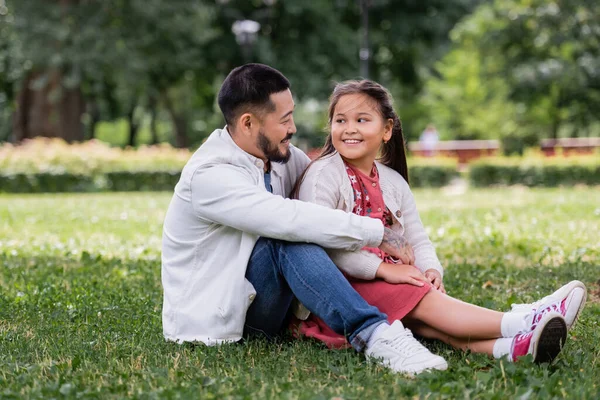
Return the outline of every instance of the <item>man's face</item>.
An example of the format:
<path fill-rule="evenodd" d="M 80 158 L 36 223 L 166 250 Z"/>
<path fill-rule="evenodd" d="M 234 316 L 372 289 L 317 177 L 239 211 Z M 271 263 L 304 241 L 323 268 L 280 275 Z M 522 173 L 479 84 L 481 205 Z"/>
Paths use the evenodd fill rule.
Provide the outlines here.
<path fill-rule="evenodd" d="M 275 106 L 275 111 L 265 114 L 261 121 L 261 125 L 258 132 L 256 145 L 260 151 L 264 154 L 264 159 L 273 162 L 286 163 L 289 159 L 291 154 L 289 147 L 291 138 L 296 131 L 296 129 L 293 118 L 294 103 L 290 89 L 277 93 L 271 94 L 270 99 Z"/>

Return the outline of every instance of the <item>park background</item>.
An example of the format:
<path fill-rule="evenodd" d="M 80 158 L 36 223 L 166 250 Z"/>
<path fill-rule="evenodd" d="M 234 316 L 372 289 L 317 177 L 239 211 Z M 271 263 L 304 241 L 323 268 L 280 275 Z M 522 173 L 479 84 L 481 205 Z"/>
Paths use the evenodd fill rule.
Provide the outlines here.
<path fill-rule="evenodd" d="M 600 309 L 600 3 L 590 0 L 212 0 L 0 0 L 0 397 L 285 398 L 431 397 L 436 398 L 599 398 L 600 380 L 598 320 Z M 410 179 L 424 224 L 446 270 L 446 287 L 453 296 L 487 307 L 506 310 L 511 303 L 536 300 L 571 279 L 581 279 L 589 288 L 588 305 L 558 360 L 550 366 L 534 366 L 529 358 L 515 365 L 459 352 L 435 342 L 426 345 L 448 359 L 451 369 L 410 380 L 369 364 L 352 351 L 328 351 L 318 344 L 286 338 L 273 345 L 260 341 L 216 348 L 167 344 L 161 334 L 160 242 L 163 216 L 181 169 L 192 153 L 214 129 L 225 125 L 214 98 L 229 70 L 246 62 L 262 62 L 280 69 L 290 80 L 297 107 L 295 144 L 309 153 L 323 144 L 328 95 L 337 81 L 369 76 L 391 90 L 407 141 L 416 146 L 424 127 L 434 123 L 448 151 L 438 151 L 434 157 L 422 157 L 416 150 L 409 154 Z M 459 148 L 475 147 L 473 159 L 461 160 Z"/>

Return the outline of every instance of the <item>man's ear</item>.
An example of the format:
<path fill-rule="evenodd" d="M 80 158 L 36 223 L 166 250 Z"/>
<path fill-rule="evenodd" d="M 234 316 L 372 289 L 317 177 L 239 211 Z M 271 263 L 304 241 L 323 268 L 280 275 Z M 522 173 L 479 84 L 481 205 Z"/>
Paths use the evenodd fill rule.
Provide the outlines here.
<path fill-rule="evenodd" d="M 243 113 L 238 119 L 237 124 L 239 128 L 240 133 L 241 132 L 245 135 L 251 135 L 256 125 L 256 120 L 253 114 L 249 113 Z"/>

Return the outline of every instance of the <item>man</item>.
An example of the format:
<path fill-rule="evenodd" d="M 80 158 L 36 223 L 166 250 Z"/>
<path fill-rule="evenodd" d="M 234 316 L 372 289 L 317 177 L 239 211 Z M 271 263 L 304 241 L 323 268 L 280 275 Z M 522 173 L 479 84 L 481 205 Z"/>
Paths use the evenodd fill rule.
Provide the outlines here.
<path fill-rule="evenodd" d="M 288 80 L 277 70 L 261 64 L 248 64 L 233 70 L 223 82 L 217 99 L 228 126 L 213 132 L 187 163 L 177 185 L 164 222 L 162 264 L 162 280 L 164 289 L 163 328 L 165 337 L 176 342 L 197 341 L 210 345 L 239 340 L 244 334 L 259 333 L 272 337 L 283 329 L 294 297 L 336 331 L 346 336 L 354 348 L 400 372 L 417 373 L 427 369 L 446 369 L 445 359 L 432 354 L 415 340 L 399 321 L 389 326 L 383 313 L 368 304 L 357 294 L 321 247 L 354 250 L 364 247 L 378 247 L 408 263 L 413 256 L 404 239 L 377 220 L 287 198 L 297 180 L 309 162 L 306 155 L 289 143 L 296 130 L 293 118 L 294 104 Z"/>

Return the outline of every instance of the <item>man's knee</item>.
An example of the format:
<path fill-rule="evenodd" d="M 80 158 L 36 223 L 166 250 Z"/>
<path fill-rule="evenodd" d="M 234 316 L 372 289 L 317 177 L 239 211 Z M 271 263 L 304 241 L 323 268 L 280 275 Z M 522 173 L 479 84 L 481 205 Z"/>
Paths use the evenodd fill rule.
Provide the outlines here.
<path fill-rule="evenodd" d="M 279 245 L 284 252 L 293 253 L 300 255 L 307 255 L 323 257 L 323 256 L 328 258 L 327 254 L 324 249 L 320 246 L 316 244 L 312 243 L 300 242 L 293 242 L 279 241 Z"/>

